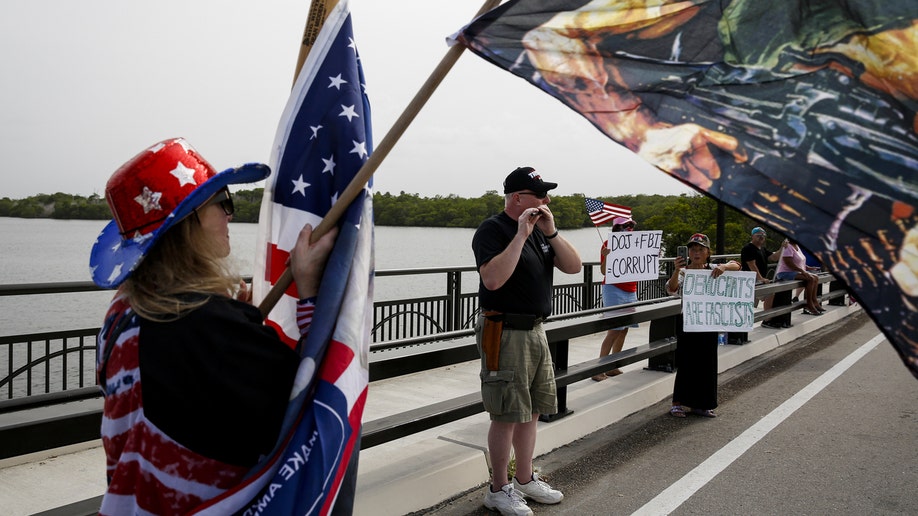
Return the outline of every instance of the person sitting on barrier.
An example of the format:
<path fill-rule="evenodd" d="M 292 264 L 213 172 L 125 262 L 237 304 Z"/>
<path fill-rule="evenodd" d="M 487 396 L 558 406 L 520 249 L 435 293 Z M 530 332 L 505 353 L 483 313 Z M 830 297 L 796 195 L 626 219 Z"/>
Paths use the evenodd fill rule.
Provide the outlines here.
<path fill-rule="evenodd" d="M 705 417 L 716 417 L 714 410 L 717 406 L 717 373 L 718 332 L 684 332 L 681 314 L 676 324 L 677 344 L 675 355 L 676 371 L 670 414 L 676 417 L 684 418 L 689 407 L 691 413 Z M 712 278 L 717 278 L 725 272 L 740 270 L 740 264 L 733 260 L 715 266 L 710 263 L 711 252 L 709 238 L 701 233 L 694 233 L 687 242 L 688 252 L 688 263 L 680 256 L 675 259 L 673 275 L 667 280 L 666 288 L 669 295 L 681 295 L 683 281 L 685 276 L 684 269 L 710 269 Z"/>
<path fill-rule="evenodd" d="M 800 249 L 805 258 L 805 266 L 807 272 L 818 273 L 822 271 L 822 264 L 816 257 L 803 248 Z M 792 301 L 796 303 L 799 301 L 799 294 L 805 290 L 802 286 L 794 290 Z M 817 288 L 818 290 L 818 283 Z"/>
<path fill-rule="evenodd" d="M 532 469 L 539 414 L 556 414 L 558 407 L 554 371 L 547 339 L 542 322 L 551 312 L 553 268 L 572 275 L 582 269 L 582 263 L 578 252 L 558 231 L 550 208 L 548 191 L 557 187 L 556 183 L 545 182 L 532 167 L 520 167 L 509 174 L 504 182 L 505 206 L 503 211 L 483 221 L 474 234 L 471 245 L 480 277 L 479 288 L 480 315 L 475 325 L 476 340 L 481 357 L 481 391 L 483 404 L 491 419 L 487 440 L 492 476 L 483 505 L 504 515 L 527 515 L 532 513 L 523 497 L 547 504 L 559 503 L 564 495 L 540 479 Z M 511 448 L 515 452 L 516 474 L 510 483 L 507 479 Z"/>
<path fill-rule="evenodd" d="M 605 274 L 603 274 L 602 291 L 603 306 L 608 307 L 637 302 L 637 281 L 608 284 L 605 283 Z M 602 342 L 599 357 L 601 358 L 611 353 L 617 353 L 622 350 L 629 328 L 637 328 L 638 323 L 608 330 Z M 612 232 L 633 231 L 636 225 L 632 217 L 615 217 L 613 221 Z M 606 268 L 606 257 L 610 252 L 608 241 L 604 241 L 601 250 L 600 270 L 604 272 Z M 595 381 L 602 381 L 608 378 L 622 374 L 618 368 L 591 377 Z"/>
<path fill-rule="evenodd" d="M 805 282 L 804 289 L 804 297 L 806 305 L 802 313 L 810 315 L 820 315 L 826 311 L 819 302 L 817 290 L 818 286 L 818 276 L 807 270 L 806 258 L 799 246 L 795 241 L 788 239 L 778 265 L 775 277 L 776 281 L 788 281 L 799 280 Z"/>
<path fill-rule="evenodd" d="M 248 164 L 219 173 L 182 139 L 169 139 L 147 149 L 120 167 L 107 182 L 105 194 L 114 218 L 100 233 L 91 251 L 90 266 L 93 281 L 102 288 L 117 288 L 98 337 L 97 380 L 105 395 L 101 433 L 106 459 L 108 487 L 101 505 L 100 514 L 184 514 L 235 486 L 276 445 L 300 360 L 299 355 L 279 338 L 275 330 L 263 324 L 260 310 L 249 303 L 250 295 L 239 276 L 229 273 L 226 259 L 230 252 L 228 225 L 235 209 L 227 185 L 260 181 L 271 173 L 265 164 Z M 311 226 L 301 229 L 289 259 L 298 294 L 297 317 L 303 339 L 309 330 L 318 284 L 338 230 L 331 231 L 310 245 Z"/>

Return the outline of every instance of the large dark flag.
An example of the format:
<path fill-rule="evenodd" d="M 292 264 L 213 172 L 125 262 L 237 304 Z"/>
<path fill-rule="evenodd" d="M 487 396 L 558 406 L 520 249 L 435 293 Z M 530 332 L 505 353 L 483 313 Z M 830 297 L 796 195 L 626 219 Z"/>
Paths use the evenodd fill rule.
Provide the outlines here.
<path fill-rule="evenodd" d="M 474 20 L 454 37 L 475 53 L 539 87 L 588 119 L 595 127 L 669 175 L 741 211 L 802 244 L 848 287 L 883 331 L 912 372 L 918 377 L 918 135 L 918 3 L 914 0 L 667 0 L 511 1 Z"/>
<path fill-rule="evenodd" d="M 333 509 L 348 514 L 352 509 L 361 421 L 367 393 L 370 328 L 372 319 L 373 233 L 370 192 L 366 189 L 348 208 L 339 226 L 339 233 L 320 286 L 310 331 L 300 351 L 301 361 L 281 435 L 274 453 L 253 470 L 246 482 L 201 510 L 199 514 L 327 514 Z M 284 270 L 287 257 L 303 224 L 311 223 L 315 228 L 362 166 L 372 149 L 369 105 L 364 92 L 364 80 L 352 34 L 351 20 L 346 0 L 341 0 L 329 13 L 302 68 L 280 122 L 271 159 L 272 176 L 266 186 L 260 214 L 259 255 L 254 282 L 256 300 L 262 298 Z M 294 346 L 299 335 L 294 318 L 297 293 L 293 284 L 266 320 Z"/>

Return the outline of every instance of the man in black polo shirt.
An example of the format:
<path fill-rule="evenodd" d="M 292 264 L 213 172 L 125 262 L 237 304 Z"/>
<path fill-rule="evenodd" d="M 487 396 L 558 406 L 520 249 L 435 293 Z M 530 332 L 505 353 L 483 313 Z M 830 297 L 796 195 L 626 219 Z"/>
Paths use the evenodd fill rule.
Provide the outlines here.
<path fill-rule="evenodd" d="M 781 252 L 781 248 L 777 251 L 770 251 L 765 248 L 766 236 L 766 231 L 760 227 L 754 227 L 751 232 L 751 241 L 744 246 L 741 251 L 741 267 L 743 271 L 751 271 L 756 273 L 756 284 L 763 284 L 772 282 L 767 277 L 768 268 L 767 263 L 769 261 L 775 262 L 780 258 Z M 767 296 L 764 300 L 764 309 L 767 310 L 771 308 L 773 302 L 774 294 Z M 763 326 L 773 328 L 781 328 L 780 324 L 773 323 L 769 320 L 761 322 Z M 745 337 L 746 334 L 740 334 Z"/>
<path fill-rule="evenodd" d="M 557 230 L 549 204 L 548 191 L 557 187 L 556 183 L 544 182 L 532 167 L 521 167 L 510 173 L 504 182 L 505 206 L 504 211 L 485 220 L 473 236 L 472 247 L 480 276 L 479 299 L 481 314 L 476 325 L 476 335 L 482 358 L 481 378 L 483 403 L 491 418 L 488 441 L 493 477 L 484 501 L 485 506 L 506 515 L 531 515 L 523 496 L 548 504 L 559 503 L 564 495 L 539 479 L 533 471 L 532 461 L 535 447 L 538 415 L 557 413 L 556 389 L 550 354 L 542 322 L 551 312 L 551 291 L 554 266 L 568 274 L 580 272 L 582 265 L 579 253 Z M 506 480 L 511 448 L 515 451 L 516 474 L 511 484 Z"/>

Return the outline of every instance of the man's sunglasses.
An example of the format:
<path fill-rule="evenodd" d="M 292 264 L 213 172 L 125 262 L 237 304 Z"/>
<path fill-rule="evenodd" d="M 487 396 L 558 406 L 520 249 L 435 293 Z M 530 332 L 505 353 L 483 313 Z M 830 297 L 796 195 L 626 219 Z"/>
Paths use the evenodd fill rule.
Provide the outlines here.
<path fill-rule="evenodd" d="M 633 229 L 635 228 L 635 224 L 631 223 L 623 225 L 614 225 L 612 229 L 614 231 L 626 229 Z"/>
<path fill-rule="evenodd" d="M 538 199 L 545 199 L 549 193 L 545 192 L 518 192 L 519 195 L 531 195 L 537 198 Z"/>
<path fill-rule="evenodd" d="M 228 189 L 224 188 L 212 197 L 203 207 L 209 206 L 218 203 L 226 215 L 233 215 L 235 210 L 234 204 L 232 198 Z"/>

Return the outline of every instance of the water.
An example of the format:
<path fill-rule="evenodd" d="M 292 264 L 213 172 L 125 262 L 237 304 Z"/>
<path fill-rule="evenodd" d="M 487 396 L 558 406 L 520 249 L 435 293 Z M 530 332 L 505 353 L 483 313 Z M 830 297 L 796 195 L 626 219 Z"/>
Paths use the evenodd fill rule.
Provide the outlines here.
<path fill-rule="evenodd" d="M 16 284 L 89 281 L 88 258 L 93 243 L 106 221 L 0 218 L 0 284 Z M 377 226 L 375 257 L 377 270 L 428 267 L 450 267 L 473 266 L 475 262 L 470 246 L 474 228 L 434 228 Z M 52 296 L 0 296 L 0 335 L 6 335 L 98 327 L 111 297 L 111 292 L 57 294 Z M 434 274 L 411 277 L 376 278 L 376 300 L 388 300 L 408 297 L 443 294 L 446 288 L 445 274 Z M 252 275 L 258 228 L 257 224 L 231 223 L 230 228 L 233 258 L 239 272 L 244 275 Z M 602 238 L 594 227 L 563 231 L 564 236 L 577 248 L 585 261 L 597 261 Z M 462 275 L 463 292 L 476 292 L 478 283 L 477 272 Z M 583 275 L 568 275 L 555 271 L 555 282 L 559 284 L 579 282 Z"/>

